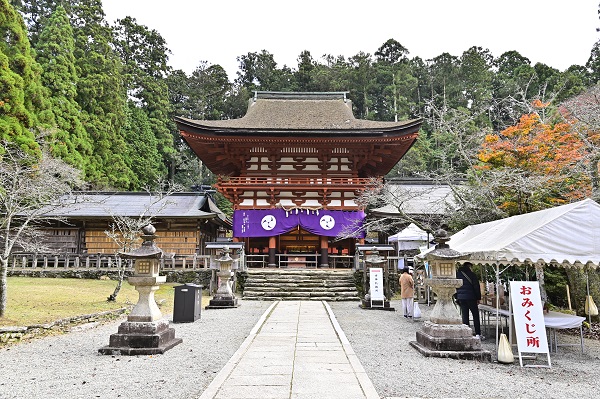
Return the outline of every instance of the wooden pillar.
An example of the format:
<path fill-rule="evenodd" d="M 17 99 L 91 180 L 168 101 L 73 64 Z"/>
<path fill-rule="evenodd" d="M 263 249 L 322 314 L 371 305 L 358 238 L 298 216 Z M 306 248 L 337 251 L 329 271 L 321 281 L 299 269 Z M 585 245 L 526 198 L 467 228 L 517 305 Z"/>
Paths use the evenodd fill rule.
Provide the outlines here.
<path fill-rule="evenodd" d="M 268 267 L 277 267 L 276 258 L 276 237 L 274 236 L 270 236 L 272 237 L 269 237 L 268 260 Z"/>
<path fill-rule="evenodd" d="M 326 236 L 320 236 L 320 251 L 321 257 L 319 267 L 329 267 L 328 260 L 328 237 Z"/>

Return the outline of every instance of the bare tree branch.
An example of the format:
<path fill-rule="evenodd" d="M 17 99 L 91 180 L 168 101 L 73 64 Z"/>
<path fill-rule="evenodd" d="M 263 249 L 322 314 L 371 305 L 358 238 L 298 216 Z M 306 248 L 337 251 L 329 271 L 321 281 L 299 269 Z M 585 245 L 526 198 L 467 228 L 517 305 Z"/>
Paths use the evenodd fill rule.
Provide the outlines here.
<path fill-rule="evenodd" d="M 141 214 L 137 217 L 132 217 L 115 214 L 112 209 L 106 209 L 107 213 L 111 215 L 112 221 L 109 226 L 109 230 L 105 230 L 105 234 L 117 244 L 119 248 L 119 252 L 129 252 L 139 246 L 140 240 L 139 238 L 141 229 L 151 223 L 155 217 L 167 206 L 174 203 L 167 198 L 173 194 L 181 191 L 181 187 L 177 185 L 163 182 L 162 181 L 157 184 L 158 190 L 154 192 L 147 188 L 148 199 Z M 120 270 L 119 268 L 117 285 L 112 294 L 106 299 L 109 301 L 115 301 L 121 289 L 127 263 L 123 262 Z"/>
<path fill-rule="evenodd" d="M 7 298 L 7 273 L 10 256 L 14 249 L 38 249 L 42 247 L 43 243 L 40 237 L 39 227 L 45 222 L 64 219 L 57 216 L 49 216 L 52 210 L 61 207 L 60 197 L 83 185 L 79 171 L 59 160 L 52 158 L 46 151 L 42 151 L 41 158 L 26 152 L 15 144 L 7 142 L 1 144 L 0 167 L 0 317 L 4 316 Z"/>

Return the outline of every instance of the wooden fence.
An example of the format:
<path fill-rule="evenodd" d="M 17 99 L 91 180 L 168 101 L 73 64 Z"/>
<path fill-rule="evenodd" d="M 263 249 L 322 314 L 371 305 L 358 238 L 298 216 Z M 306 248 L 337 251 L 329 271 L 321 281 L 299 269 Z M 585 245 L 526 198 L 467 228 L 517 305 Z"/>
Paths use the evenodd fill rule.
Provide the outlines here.
<path fill-rule="evenodd" d="M 9 266 L 9 270 L 14 271 L 37 271 L 80 270 L 85 271 L 96 270 L 115 271 L 119 270 L 123 267 L 128 268 L 132 268 L 132 263 L 114 254 L 67 254 L 13 253 Z M 161 259 L 161 270 L 166 271 L 171 271 L 180 270 L 191 271 L 199 269 L 205 269 L 209 267 L 210 255 L 176 255 L 166 254 Z"/>

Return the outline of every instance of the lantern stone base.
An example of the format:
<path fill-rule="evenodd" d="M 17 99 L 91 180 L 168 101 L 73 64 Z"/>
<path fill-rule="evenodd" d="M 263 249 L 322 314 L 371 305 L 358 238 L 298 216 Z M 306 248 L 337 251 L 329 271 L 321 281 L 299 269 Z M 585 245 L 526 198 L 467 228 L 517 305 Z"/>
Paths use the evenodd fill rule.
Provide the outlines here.
<path fill-rule="evenodd" d="M 99 353 L 105 355 L 147 355 L 162 354 L 182 342 L 182 338 L 175 338 L 175 330 L 169 327 L 169 322 L 163 319 L 156 322 L 132 322 L 128 321 L 121 323 L 116 334 L 110 335 L 109 345 L 99 349 Z"/>
<path fill-rule="evenodd" d="M 236 308 L 240 306 L 238 303 L 238 299 L 234 297 L 226 298 L 219 298 L 215 297 L 209 301 L 209 305 L 205 307 L 207 308 L 205 309 L 217 309 L 232 308 Z"/>
<path fill-rule="evenodd" d="M 482 349 L 481 342 L 479 339 L 472 336 L 472 331 L 470 327 L 462 324 L 437 324 L 430 321 L 425 321 L 421 330 L 416 332 L 416 340 L 409 343 L 425 357 L 439 357 L 470 360 L 474 360 L 491 361 L 491 352 Z"/>

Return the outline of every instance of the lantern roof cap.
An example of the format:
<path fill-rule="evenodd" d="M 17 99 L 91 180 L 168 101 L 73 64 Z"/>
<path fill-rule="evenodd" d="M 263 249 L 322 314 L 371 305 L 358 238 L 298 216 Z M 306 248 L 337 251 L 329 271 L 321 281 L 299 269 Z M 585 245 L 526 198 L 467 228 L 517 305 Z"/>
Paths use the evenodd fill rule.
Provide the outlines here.
<path fill-rule="evenodd" d="M 435 232 L 435 236 L 434 240 L 437 244 L 436 248 L 427 254 L 425 257 L 428 260 L 458 260 L 467 258 L 471 253 L 464 253 L 451 249 L 447 243 L 450 239 L 450 238 L 445 230 L 440 229 Z"/>

